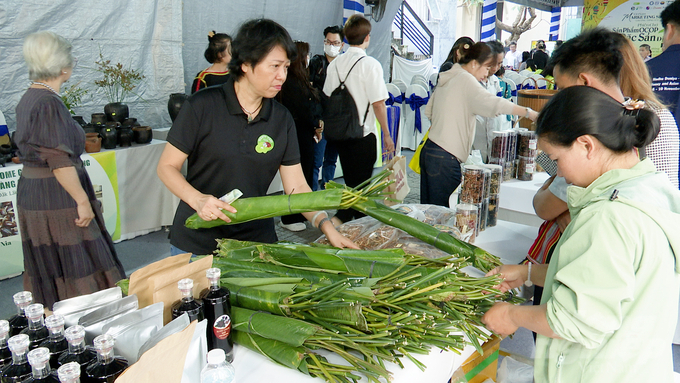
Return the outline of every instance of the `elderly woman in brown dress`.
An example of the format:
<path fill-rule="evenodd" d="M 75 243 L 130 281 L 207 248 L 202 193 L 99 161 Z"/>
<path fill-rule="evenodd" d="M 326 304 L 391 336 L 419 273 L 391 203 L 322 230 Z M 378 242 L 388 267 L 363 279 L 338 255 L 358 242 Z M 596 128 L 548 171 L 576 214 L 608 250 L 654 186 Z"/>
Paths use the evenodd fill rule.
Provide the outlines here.
<path fill-rule="evenodd" d="M 17 128 L 15 138 L 20 152 L 19 156 L 24 166 L 17 190 L 17 204 L 24 257 L 24 288 L 32 292 L 35 300 L 50 308 L 55 301 L 112 287 L 117 281 L 125 276 L 122 266 L 116 255 L 112 240 L 106 230 L 99 203 L 95 196 L 92 184 L 80 158 L 84 150 L 85 140 L 84 131 L 71 117 L 59 94 L 60 86 L 70 78 L 75 63 L 71 44 L 62 37 L 50 32 L 38 32 L 28 36 L 24 42 L 23 51 L 32 83 L 16 107 Z"/>

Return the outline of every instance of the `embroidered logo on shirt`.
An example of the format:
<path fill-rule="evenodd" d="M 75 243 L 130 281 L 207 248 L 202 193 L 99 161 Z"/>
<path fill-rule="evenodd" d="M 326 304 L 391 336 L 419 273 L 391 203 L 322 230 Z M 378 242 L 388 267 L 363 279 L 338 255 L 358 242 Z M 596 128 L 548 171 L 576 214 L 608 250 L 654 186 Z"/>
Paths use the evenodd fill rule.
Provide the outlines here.
<path fill-rule="evenodd" d="M 257 144 L 255 148 L 256 152 L 262 154 L 266 153 L 270 151 L 274 148 L 274 142 L 272 138 L 267 135 L 261 135 L 258 139 Z"/>

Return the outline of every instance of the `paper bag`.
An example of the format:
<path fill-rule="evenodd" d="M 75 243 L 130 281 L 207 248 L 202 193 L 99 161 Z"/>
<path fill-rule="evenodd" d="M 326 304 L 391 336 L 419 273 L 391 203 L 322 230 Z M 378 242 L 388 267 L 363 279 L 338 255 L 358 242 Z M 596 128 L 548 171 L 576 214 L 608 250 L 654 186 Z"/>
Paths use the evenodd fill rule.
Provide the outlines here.
<path fill-rule="evenodd" d="M 386 204 L 391 205 L 401 203 L 408 194 L 410 190 L 407 177 L 406 168 L 406 160 L 404 156 L 396 156 L 386 164 L 386 168 L 394 171 L 388 178 L 390 181 L 394 181 L 387 189 L 389 194 L 388 197 L 398 201 L 386 201 Z"/>
<path fill-rule="evenodd" d="M 136 294 L 138 299 L 139 308 L 143 308 L 153 303 L 153 286 L 149 286 L 149 278 L 154 275 L 178 268 L 188 264 L 191 256 L 190 252 L 170 257 L 164 259 L 153 263 L 134 272 L 130 275 L 128 295 Z"/>
<path fill-rule="evenodd" d="M 209 288 L 210 284 L 205 274 L 207 269 L 211 268 L 213 257 L 210 255 L 199 260 L 180 267 L 155 274 L 149 278 L 149 286 L 153 289 L 152 303 L 164 302 L 164 325 L 168 323 L 172 320 L 172 305 L 181 299 L 181 293 L 176 285 L 178 281 L 185 278 L 191 278 L 194 282 L 194 297 L 197 298 L 203 290 Z"/>
<path fill-rule="evenodd" d="M 140 359 L 121 374 L 114 382 L 118 383 L 158 382 L 171 383 L 180 383 L 182 378 L 186 358 L 197 324 L 195 320 L 185 329 L 162 340 L 155 346 L 143 354 Z"/>

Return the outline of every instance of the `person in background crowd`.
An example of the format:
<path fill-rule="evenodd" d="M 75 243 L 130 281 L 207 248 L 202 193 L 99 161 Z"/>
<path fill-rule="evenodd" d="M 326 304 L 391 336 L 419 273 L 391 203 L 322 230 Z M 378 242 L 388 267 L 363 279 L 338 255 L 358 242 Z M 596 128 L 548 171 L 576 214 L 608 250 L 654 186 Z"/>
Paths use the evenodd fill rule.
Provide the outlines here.
<path fill-rule="evenodd" d="M 543 70 L 546 66 L 550 57 L 546 52 L 546 45 L 543 40 L 539 40 L 536 45 L 536 48 L 532 55 L 533 64 L 534 64 L 537 70 Z"/>
<path fill-rule="evenodd" d="M 452 68 L 454 64 L 458 62 L 462 56 L 461 47 L 466 44 L 473 46 L 474 42 L 470 37 L 464 36 L 457 39 L 454 43 L 444 63 L 440 67 L 439 73 L 444 72 Z"/>
<path fill-rule="evenodd" d="M 509 49 L 505 55 L 503 62 L 503 66 L 508 69 L 518 70 L 520 65 L 522 61 L 522 52 L 517 51 L 517 42 L 513 41 L 508 45 Z"/>
<path fill-rule="evenodd" d="M 472 149 L 479 150 L 483 161 L 487 162 L 489 153 L 489 148 L 493 137 L 492 132 L 509 127 L 505 123 L 507 120 L 507 115 L 500 115 L 492 117 L 487 117 L 476 114 L 476 126 L 474 139 Z M 497 41 L 486 42 L 492 50 L 493 64 L 490 68 L 488 76 L 479 82 L 491 95 L 502 97 L 502 90 L 500 86 L 500 80 L 495 74 L 502 66 L 505 53 L 503 45 Z"/>
<path fill-rule="evenodd" d="M 292 61 L 288 72 L 288 76 L 278 96 L 278 100 L 289 110 L 295 123 L 300 154 L 300 164 L 306 180 L 309 185 L 318 184 L 318 179 L 313 179 L 314 155 L 315 145 L 321 138 L 323 130 L 323 121 L 321 120 L 322 110 L 318 91 L 310 84 L 307 68 L 309 49 L 309 43 L 297 41 L 295 45 L 297 49 L 297 58 Z M 305 218 L 302 214 L 295 214 L 281 217 L 280 223 L 282 227 L 291 231 L 301 231 L 306 229 Z"/>
<path fill-rule="evenodd" d="M 652 86 L 654 91 L 662 102 L 666 105 L 673 115 L 677 125 L 680 120 L 680 64 L 680 22 L 680 1 L 674 1 L 667 6 L 661 13 L 660 17 L 664 28 L 663 43 L 663 52 L 659 55 L 647 62 L 648 67 L 652 78 Z"/>
<path fill-rule="evenodd" d="M 638 51 L 640 56 L 643 60 L 645 62 L 649 61 L 652 58 L 651 47 L 649 44 L 641 44 Z"/>
<path fill-rule="evenodd" d="M 15 138 L 23 168 L 18 182 L 16 199 L 24 259 L 24 289 L 32 292 L 35 301 L 49 308 L 57 301 L 113 287 L 118 280 L 125 278 L 125 274 L 105 225 L 100 202 L 96 198 L 93 186 L 80 156 L 84 152 L 85 136 L 83 129 L 72 117 L 59 95 L 61 85 L 71 77 L 76 61 L 72 54 L 72 46 L 66 39 L 52 32 L 43 31 L 29 35 L 24 41 L 23 52 L 32 83 L 16 107 L 17 126 Z"/>
<path fill-rule="evenodd" d="M 228 73 L 228 65 L 231 59 L 231 43 L 232 39 L 229 35 L 222 33 L 218 33 L 212 31 L 208 34 L 209 44 L 204 53 L 205 59 L 213 65 L 198 73 L 193 82 L 191 89 L 192 94 L 201 89 L 211 86 L 223 84 L 227 81 Z"/>
<path fill-rule="evenodd" d="M 290 60 L 296 58 L 296 48 L 287 31 L 273 20 L 257 19 L 245 22 L 240 28 L 232 44 L 232 59 L 229 65 L 230 74 L 226 83 L 197 92 L 185 102 L 167 137 L 167 143 L 157 166 L 158 176 L 170 191 L 181 199 L 170 232 L 171 253 L 211 254 L 216 249 L 216 239 L 225 238 L 272 243 L 277 241 L 273 218 L 197 230 L 184 227 L 185 220 L 195 212 L 205 221 L 220 219 L 230 222 L 223 210 L 235 213 L 235 208 L 218 198 L 238 188 L 245 198 L 265 195 L 278 170 L 286 194 L 311 192 L 301 167 L 294 119 L 286 108 L 272 99 L 278 94 L 286 79 Z M 332 244 L 338 247 L 357 247 L 336 231 L 328 216 L 303 213 L 317 227 L 326 234 Z M 186 160 L 188 165 L 185 178 L 180 171 Z"/>
<path fill-rule="evenodd" d="M 521 71 L 527 69 L 532 70 L 530 71 L 535 71 L 536 69 L 535 65 L 533 63 L 530 52 L 526 51 L 522 52 L 522 61 L 520 65 L 518 70 Z"/>
<path fill-rule="evenodd" d="M 488 329 L 504 336 L 522 327 L 538 333 L 534 363 L 534 381 L 539 382 L 599 383 L 668 382 L 673 382 L 673 359 L 670 345 L 676 325 L 680 282 L 680 237 L 676 234 L 680 220 L 680 193 L 662 173 L 657 172 L 649 159 L 640 160 L 634 148 L 642 148 L 653 141 L 659 130 L 659 119 L 654 112 L 637 104 L 625 105 L 593 87 L 573 86 L 556 93 L 542 110 L 537 123 L 539 147 L 557 162 L 558 174 L 572 184 L 568 191 L 572 220 L 559 242 L 549 265 L 504 265 L 491 271 L 489 275 L 498 274 L 503 280 L 499 287 L 502 292 L 525 285 L 545 286 L 540 306 L 514 305 L 504 302 L 496 303 L 481 319 Z"/>
<path fill-rule="evenodd" d="M 344 32 L 340 26 L 330 26 L 325 28 L 323 32 L 324 38 L 324 54 L 313 56 L 309 64 L 309 74 L 311 83 L 321 97 L 325 97 L 323 91 L 328 65 L 341 53 L 344 46 Z M 329 143 L 322 134 L 321 140 L 315 146 L 314 160 L 312 177 L 316 181 L 311 184 L 312 190 L 325 189 L 325 183 L 335 178 L 335 173 L 338 153 L 334 143 Z M 318 181 L 319 177 L 318 173 L 320 168 L 322 169 L 322 175 L 321 186 Z"/>
<path fill-rule="evenodd" d="M 449 197 L 461 182 L 461 164 L 467 160 L 474 139 L 476 115 L 491 117 L 503 114 L 519 115 L 535 120 L 538 114 L 529 108 L 520 107 L 505 99 L 489 93 L 480 83 L 489 73 L 491 67 L 497 64 L 497 56 L 492 51 L 489 45 L 482 41 L 472 45 L 464 44 L 461 50 L 463 54 L 460 60 L 448 71 L 440 73 L 440 79 L 427 105 L 425 113 L 432 123 L 429 138 L 424 145 L 420 155 L 421 173 L 421 203 L 449 206 Z"/>
<path fill-rule="evenodd" d="M 377 158 L 377 128 L 374 121 L 378 119 L 382 132 L 382 142 L 383 152 L 394 154 L 394 143 L 388 129 L 386 106 L 385 101 L 389 96 L 384 82 L 382 66 L 376 59 L 366 55 L 366 49 L 370 43 L 371 24 L 367 19 L 360 15 L 355 14 L 348 18 L 344 27 L 344 33 L 350 46 L 346 53 L 330 63 L 327 70 L 327 76 L 324 86 L 324 92 L 328 97 L 340 84 L 341 79 L 345 81 L 345 85 L 355 101 L 360 121 L 363 127 L 363 138 L 337 141 L 335 143 L 342 166 L 345 184 L 351 187 L 357 186 L 372 176 L 373 166 Z M 336 226 L 353 219 L 364 216 L 364 214 L 351 209 L 339 210 L 332 220 Z"/>
<path fill-rule="evenodd" d="M 555 43 L 553 52 L 554 54 L 554 50 L 558 49 L 564 42 L 563 40 L 556 40 Z"/>

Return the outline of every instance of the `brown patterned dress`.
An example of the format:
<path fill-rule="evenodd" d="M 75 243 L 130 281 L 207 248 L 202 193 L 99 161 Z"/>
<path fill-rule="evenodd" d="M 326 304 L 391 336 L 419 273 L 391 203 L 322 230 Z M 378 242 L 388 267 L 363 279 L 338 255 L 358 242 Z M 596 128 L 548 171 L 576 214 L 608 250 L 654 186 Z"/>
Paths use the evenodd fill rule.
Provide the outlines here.
<path fill-rule="evenodd" d="M 73 119 L 60 98 L 49 90 L 29 88 L 16 107 L 17 127 L 15 137 L 24 167 L 18 183 L 17 196 L 17 207 L 24 258 L 24 288 L 33 293 L 34 301 L 50 307 L 57 301 L 111 287 L 120 279 L 125 277 L 123 268 L 117 257 L 112 240 L 106 230 L 100 204 L 96 198 L 92 184 L 80 158 L 84 150 L 85 140 L 84 131 Z M 78 217 L 77 204 L 56 179 L 52 170 L 71 166 L 75 167 L 82 187 L 89 197 L 95 216 L 87 228 L 76 227 L 75 221 Z"/>

